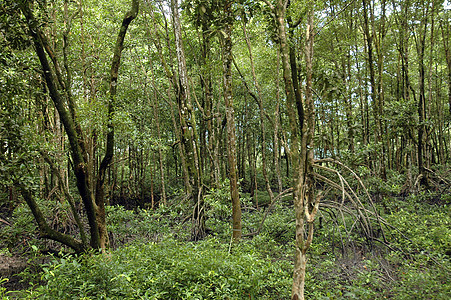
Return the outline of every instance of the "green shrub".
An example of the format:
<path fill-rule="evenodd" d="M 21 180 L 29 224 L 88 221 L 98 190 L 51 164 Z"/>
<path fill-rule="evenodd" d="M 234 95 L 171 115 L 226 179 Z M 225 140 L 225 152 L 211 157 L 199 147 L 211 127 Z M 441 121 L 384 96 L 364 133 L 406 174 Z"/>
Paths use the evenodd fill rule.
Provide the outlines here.
<path fill-rule="evenodd" d="M 9 279 L 0 277 L 0 299 L 8 299 L 7 294 L 6 288 L 4 287 L 3 286 L 4 283 L 8 282 L 8 280 Z"/>
<path fill-rule="evenodd" d="M 412 212 L 402 209 L 398 212 L 394 212 L 385 218 L 395 227 L 390 233 L 397 237 L 396 245 L 410 253 L 426 252 L 443 254 L 451 248 L 451 233 L 449 213 L 444 209 L 437 207 L 430 207 L 429 210 L 423 209 Z"/>
<path fill-rule="evenodd" d="M 441 207 L 418 203 L 419 199 L 425 200 L 426 195 L 410 196 L 408 201 L 411 205 L 397 212 L 393 212 L 387 219 L 394 227 L 389 233 L 397 239 L 391 245 L 403 250 L 391 253 L 391 261 L 397 268 L 398 279 L 393 285 L 393 293 L 399 299 L 451 299 L 451 285 L 449 281 L 449 270 L 451 266 L 450 256 L 446 254 L 451 247 L 451 234 L 449 209 L 445 205 Z"/>
<path fill-rule="evenodd" d="M 444 300 L 451 299 L 451 284 L 449 280 L 449 270 L 450 264 L 445 262 L 443 265 L 438 265 L 434 264 L 427 266 L 425 264 L 417 262 L 407 261 L 401 265 L 397 272 L 398 279 L 393 285 L 391 293 L 396 296 L 396 299 L 442 299 Z"/>
<path fill-rule="evenodd" d="M 174 226 L 175 222 L 175 218 L 168 209 L 161 205 L 157 210 L 152 211 L 143 209 L 138 209 L 135 211 L 125 209 L 121 206 L 106 206 L 107 224 L 107 228 L 113 237 L 112 240 L 113 248 L 138 240 L 146 242 L 151 241 L 157 241 L 171 235 L 171 226 Z"/>
<path fill-rule="evenodd" d="M 37 233 L 38 233 L 34 218 L 29 208 L 25 205 L 19 205 L 14 211 L 12 217 L 10 221 L 12 225 L 10 226 L 5 226 L 0 229 L 0 247 L 5 247 L 9 249 L 13 249 L 17 251 L 22 252 L 29 250 L 27 241 L 33 244 L 42 244 L 43 241 L 36 240 Z"/>
<path fill-rule="evenodd" d="M 182 243 L 171 240 L 143 245 L 134 244 L 115 251 L 108 255 L 91 254 L 78 258 L 64 258 L 46 266 L 42 275 L 48 284 L 38 288 L 26 297 L 32 298 L 50 299 L 173 299 L 288 299 L 291 278 L 290 267 L 261 258 L 257 252 L 241 251 L 239 247 L 229 255 L 226 245 L 220 245 L 214 238 L 197 243 Z"/>
<path fill-rule="evenodd" d="M 290 207 L 286 208 L 277 208 L 276 213 L 269 214 L 264 224 L 262 231 L 268 233 L 273 239 L 279 243 L 284 244 L 293 242 L 295 238 L 295 220 L 294 209 Z"/>

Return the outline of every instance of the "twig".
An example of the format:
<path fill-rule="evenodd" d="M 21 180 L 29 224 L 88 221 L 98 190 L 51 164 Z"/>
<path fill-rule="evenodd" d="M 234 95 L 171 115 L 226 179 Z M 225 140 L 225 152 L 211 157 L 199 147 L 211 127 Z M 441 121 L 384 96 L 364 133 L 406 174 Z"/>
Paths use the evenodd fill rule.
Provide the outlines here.
<path fill-rule="evenodd" d="M 12 226 L 10 223 L 5 220 L 1 218 L 0 217 L 0 222 L 1 222 L 9 226 Z"/>

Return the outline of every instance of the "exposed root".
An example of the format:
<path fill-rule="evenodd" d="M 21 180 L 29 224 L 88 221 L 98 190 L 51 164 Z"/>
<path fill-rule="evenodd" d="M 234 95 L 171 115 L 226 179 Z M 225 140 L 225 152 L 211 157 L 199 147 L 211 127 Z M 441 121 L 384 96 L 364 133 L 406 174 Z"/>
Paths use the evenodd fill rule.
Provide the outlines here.
<path fill-rule="evenodd" d="M 330 158 L 325 159 L 316 160 L 313 166 L 317 170 L 332 174 L 338 177 L 338 181 L 330 178 L 325 175 L 314 172 L 314 177 L 319 181 L 324 183 L 342 194 L 340 203 L 336 203 L 329 201 L 322 201 L 321 206 L 330 208 L 339 212 L 341 221 L 346 232 L 347 239 L 350 240 L 352 231 L 357 227 L 361 228 L 365 237 L 368 242 L 377 240 L 382 242 L 384 245 L 388 245 L 383 225 L 387 223 L 379 215 L 368 191 L 361 179 L 352 169 L 340 162 Z M 326 166 L 320 164 L 322 163 L 330 163 L 335 165 L 351 174 L 354 179 L 356 179 L 359 185 L 364 192 L 365 202 L 358 194 L 342 174 L 339 170 Z M 349 227 L 346 223 L 345 215 L 349 215 L 353 217 L 354 221 Z M 347 199 L 351 205 L 350 207 L 345 205 Z M 382 241 L 378 238 L 382 235 Z M 366 203 L 369 208 L 364 204 Z"/>

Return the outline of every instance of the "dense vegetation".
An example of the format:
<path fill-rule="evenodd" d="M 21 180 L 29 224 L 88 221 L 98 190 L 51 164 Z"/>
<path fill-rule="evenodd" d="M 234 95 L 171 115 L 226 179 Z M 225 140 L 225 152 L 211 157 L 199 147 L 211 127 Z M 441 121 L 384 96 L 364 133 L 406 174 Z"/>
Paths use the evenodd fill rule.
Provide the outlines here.
<path fill-rule="evenodd" d="M 208 0 L 134 1 L 3 0 L 0 7 L 0 297 L 38 299 L 298 299 L 388 299 L 451 299 L 450 267 L 451 245 L 451 47 L 450 5 L 446 0 L 406 1 L 365 0 L 359 1 Z"/>

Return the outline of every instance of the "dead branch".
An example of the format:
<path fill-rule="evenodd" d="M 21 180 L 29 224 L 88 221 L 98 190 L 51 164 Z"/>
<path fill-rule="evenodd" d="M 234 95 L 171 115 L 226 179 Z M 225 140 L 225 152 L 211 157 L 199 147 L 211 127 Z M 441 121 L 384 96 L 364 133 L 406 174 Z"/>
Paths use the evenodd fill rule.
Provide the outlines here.
<path fill-rule="evenodd" d="M 344 194 L 346 194 L 351 203 L 356 207 L 358 212 L 360 216 L 359 219 L 361 219 L 364 225 L 365 234 L 369 236 L 372 232 L 372 228 L 371 224 L 367 221 L 368 215 L 364 215 L 365 209 L 362 203 L 359 198 L 351 187 L 341 174 L 337 170 L 331 169 L 327 167 L 319 165 L 316 165 L 317 168 L 322 169 L 326 171 L 334 173 L 338 175 L 344 187 L 342 187 L 336 183 L 329 179 L 321 175 L 314 173 L 314 177 L 320 178 L 327 179 L 327 182 L 331 184 L 331 186 L 339 190 Z M 344 186 L 348 188 L 352 194 L 352 196 L 346 190 Z"/>

